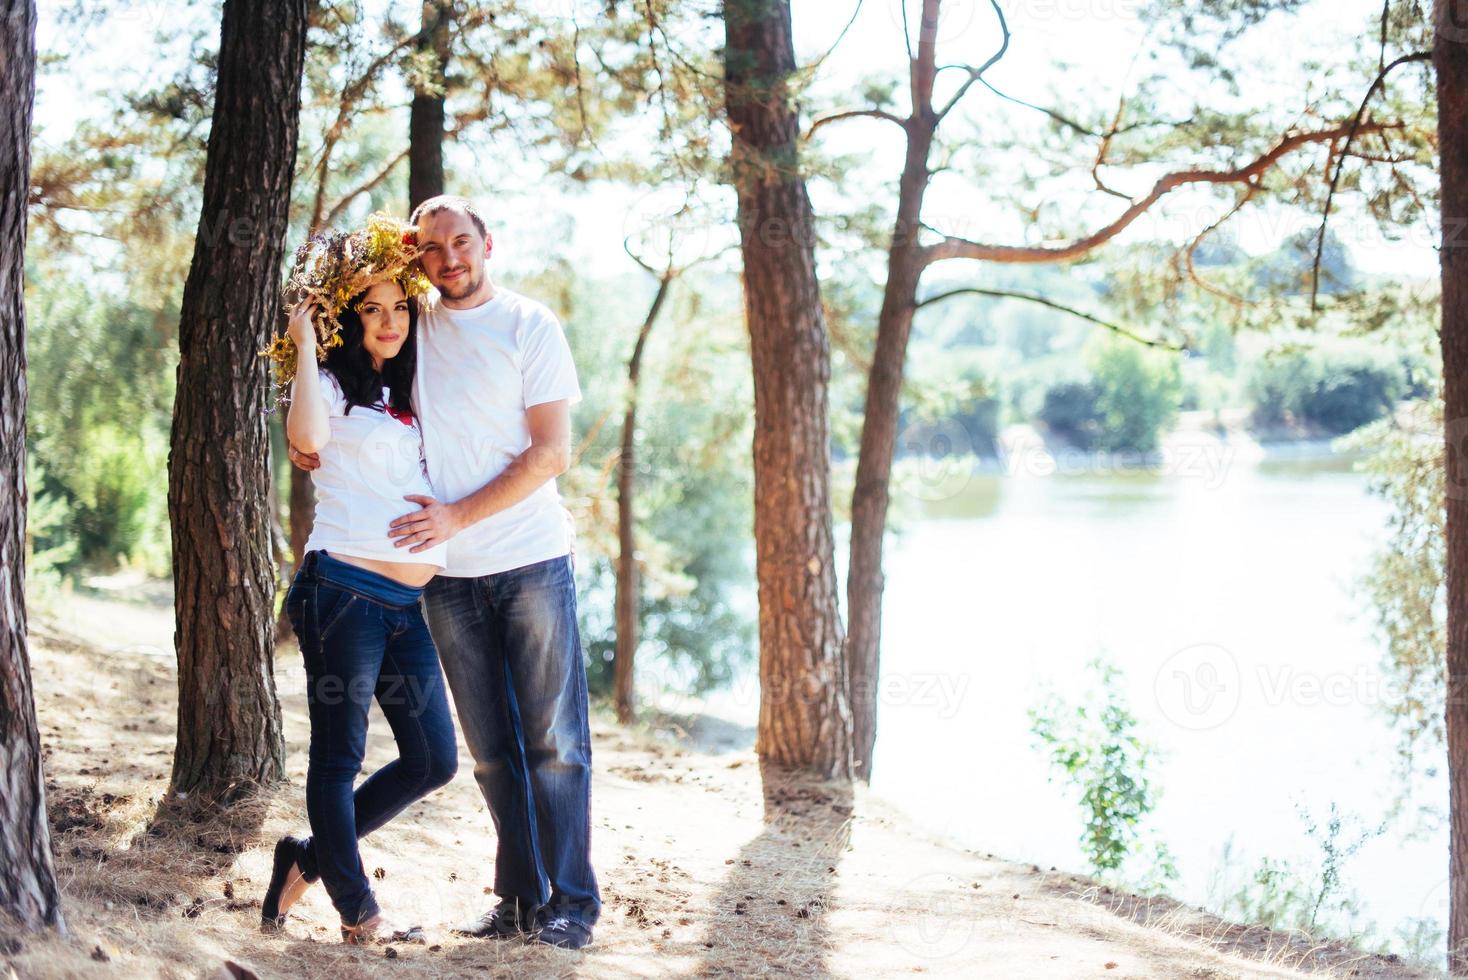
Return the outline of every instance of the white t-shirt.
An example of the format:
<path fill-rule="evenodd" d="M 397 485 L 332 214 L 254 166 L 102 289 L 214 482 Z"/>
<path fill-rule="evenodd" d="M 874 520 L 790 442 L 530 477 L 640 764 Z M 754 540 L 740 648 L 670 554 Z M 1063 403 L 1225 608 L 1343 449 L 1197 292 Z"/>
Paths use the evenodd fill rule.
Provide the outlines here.
<path fill-rule="evenodd" d="M 574 403 L 582 398 L 570 349 L 557 317 L 544 305 L 500 286 L 492 299 L 474 309 L 456 310 L 442 306 L 435 291 L 424 299 L 418 322 L 418 356 L 413 398 L 423 429 L 429 477 L 440 501 L 451 502 L 467 497 L 497 477 L 531 444 L 526 408 L 563 398 Z M 498 573 L 568 554 L 571 547 L 569 521 L 553 478 L 522 501 L 461 531 L 449 540 L 445 576 L 472 577 Z"/>
<path fill-rule="evenodd" d="M 390 391 L 384 387 L 379 407 L 353 406 L 348 415 L 343 390 L 328 370 L 320 370 L 322 396 L 327 405 L 331 438 L 319 452 L 320 466 L 311 473 L 316 493 L 315 519 L 305 550 L 323 550 L 334 554 L 443 567 L 447 558 L 443 543 L 415 554 L 407 547 L 398 548 L 388 534 L 390 521 L 420 508 L 403 497 L 408 494 L 434 496 L 424 466 L 422 432 L 415 418 L 401 419 L 385 411 Z"/>

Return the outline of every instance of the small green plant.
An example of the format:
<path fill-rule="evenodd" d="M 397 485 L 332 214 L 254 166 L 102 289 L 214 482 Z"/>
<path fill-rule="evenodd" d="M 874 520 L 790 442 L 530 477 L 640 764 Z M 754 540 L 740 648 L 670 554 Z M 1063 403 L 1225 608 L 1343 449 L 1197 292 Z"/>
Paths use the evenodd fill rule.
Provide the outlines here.
<path fill-rule="evenodd" d="M 1149 845 L 1143 840 L 1142 823 L 1155 807 L 1158 797 L 1146 772 L 1155 750 L 1137 733 L 1137 723 L 1119 686 L 1120 670 L 1098 657 L 1088 662 L 1087 669 L 1096 675 L 1098 697 L 1073 706 L 1051 692 L 1039 706 L 1028 709 L 1030 726 L 1039 746 L 1049 754 L 1052 766 L 1080 788 L 1085 824 L 1079 841 L 1095 873 L 1118 877 L 1129 858 L 1150 857 L 1150 868 L 1133 883 L 1145 890 L 1154 890 L 1179 877 L 1171 852 L 1158 840 Z"/>
<path fill-rule="evenodd" d="M 1226 915 L 1273 928 L 1294 928 L 1313 933 L 1322 928 L 1355 940 L 1368 938 L 1375 927 L 1360 924 L 1360 902 L 1344 885 L 1345 864 L 1367 843 L 1385 832 L 1386 823 L 1365 827 L 1357 818 L 1347 818 L 1333 800 L 1323 826 L 1302 803 L 1296 805 L 1307 836 L 1321 853 L 1318 869 L 1311 863 L 1264 857 L 1247 880 L 1217 902 Z M 1230 841 L 1224 845 L 1221 866 L 1225 870 L 1236 861 Z M 1221 879 L 1216 878 L 1210 891 L 1219 891 Z"/>
<path fill-rule="evenodd" d="M 1403 921 L 1396 929 L 1392 937 L 1378 941 L 1372 949 L 1382 953 L 1396 953 L 1411 962 L 1442 971 L 1446 969 L 1446 931 L 1430 917 L 1412 917 Z"/>
<path fill-rule="evenodd" d="M 1306 834 L 1319 846 L 1322 856 L 1321 871 L 1309 913 L 1308 928 L 1314 929 L 1322 909 L 1326 907 L 1328 901 L 1346 911 L 1356 912 L 1354 899 L 1339 896 L 1342 891 L 1342 871 L 1346 862 L 1371 840 L 1386 832 L 1385 822 L 1372 827 L 1361 827 L 1352 833 L 1350 840 L 1344 842 L 1342 837 L 1344 820 L 1334 800 L 1329 803 L 1329 814 L 1323 830 L 1303 805 L 1298 807 L 1306 826 Z"/>

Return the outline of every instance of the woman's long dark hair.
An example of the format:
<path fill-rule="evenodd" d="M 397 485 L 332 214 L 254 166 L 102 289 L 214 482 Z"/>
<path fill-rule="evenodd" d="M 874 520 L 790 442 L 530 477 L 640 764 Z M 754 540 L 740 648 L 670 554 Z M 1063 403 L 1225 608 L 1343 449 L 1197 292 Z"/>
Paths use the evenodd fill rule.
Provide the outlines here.
<path fill-rule="evenodd" d="M 329 349 L 324 364 L 341 387 L 347 403 L 347 414 L 355 406 L 377 407 L 382 405 L 382 390 L 385 385 L 389 390 L 389 407 L 398 412 L 412 412 L 411 391 L 415 371 L 418 306 L 415 298 L 407 297 L 409 320 L 407 336 L 398 354 L 384 362 L 382 372 L 374 370 L 371 356 L 364 344 L 364 327 L 356 308 L 367 294 L 365 290 L 352 298 L 338 316 L 341 327 L 342 344 Z"/>

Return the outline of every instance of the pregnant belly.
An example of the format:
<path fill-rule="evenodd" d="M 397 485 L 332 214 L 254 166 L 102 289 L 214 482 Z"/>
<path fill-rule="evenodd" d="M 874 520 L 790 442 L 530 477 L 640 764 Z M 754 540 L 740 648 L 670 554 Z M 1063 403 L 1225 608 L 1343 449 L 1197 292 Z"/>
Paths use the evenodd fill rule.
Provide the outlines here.
<path fill-rule="evenodd" d="M 395 562 L 333 553 L 333 557 L 341 561 L 367 569 L 412 587 L 422 587 L 435 576 L 438 570 L 437 566 L 415 563 Z"/>

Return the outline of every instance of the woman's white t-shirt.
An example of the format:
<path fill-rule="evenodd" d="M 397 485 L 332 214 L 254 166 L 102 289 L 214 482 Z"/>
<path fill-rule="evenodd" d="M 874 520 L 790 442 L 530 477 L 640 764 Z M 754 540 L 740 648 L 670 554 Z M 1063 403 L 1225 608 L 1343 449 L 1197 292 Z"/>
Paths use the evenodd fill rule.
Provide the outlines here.
<path fill-rule="evenodd" d="M 390 391 L 384 387 L 380 405 L 373 407 L 355 405 L 348 414 L 343 390 L 329 371 L 320 371 L 320 388 L 329 415 L 330 439 L 319 453 L 320 466 L 311 473 L 316 494 L 315 519 L 305 550 L 324 550 L 333 554 L 442 567 L 447 563 L 444 543 L 414 554 L 407 546 L 398 549 L 388 534 L 390 522 L 420 508 L 404 495 L 433 496 L 424 463 L 422 434 L 417 420 L 410 415 L 401 418 L 386 410 Z"/>

